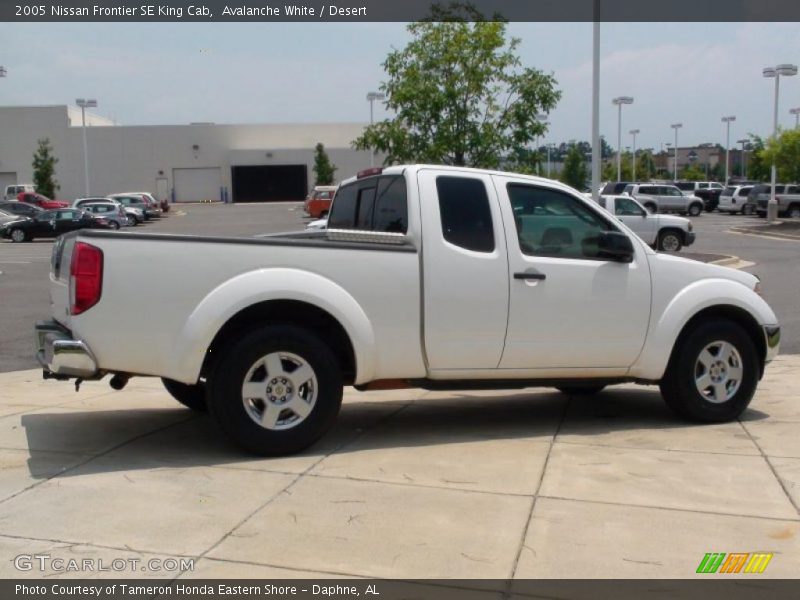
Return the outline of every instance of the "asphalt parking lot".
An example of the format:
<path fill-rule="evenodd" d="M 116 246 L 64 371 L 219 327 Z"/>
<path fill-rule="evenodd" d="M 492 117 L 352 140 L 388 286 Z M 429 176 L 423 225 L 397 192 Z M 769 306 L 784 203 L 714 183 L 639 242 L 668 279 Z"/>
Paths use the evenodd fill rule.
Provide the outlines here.
<path fill-rule="evenodd" d="M 323 440 L 298 456 L 270 459 L 247 457 L 230 444 L 208 418 L 176 405 L 157 379 L 136 378 L 120 393 L 103 382 L 85 382 L 77 394 L 70 383 L 43 381 L 31 358 L 31 323 L 47 316 L 47 278 L 50 243 L 0 244 L 3 346 L 0 379 L 0 577 L 87 577 L 87 572 L 18 571 L 12 559 L 22 553 L 41 553 L 63 559 L 139 560 L 187 558 L 193 568 L 89 573 L 88 577 L 241 578 L 464 578 L 475 597 L 498 598 L 506 579 L 557 578 L 688 578 L 708 552 L 764 552 L 774 554 L 762 577 L 795 577 L 800 570 L 800 390 L 796 310 L 795 243 L 726 233 L 741 218 L 714 214 L 694 219 L 699 242 L 690 251 L 736 255 L 755 264 L 746 268 L 763 276 L 767 296 L 784 325 L 784 355 L 769 367 L 750 408 L 737 422 L 704 426 L 683 423 L 667 410 L 656 387 L 614 386 L 593 398 L 568 397 L 552 389 L 448 393 L 413 390 L 361 393 L 348 388 L 338 424 Z M 304 222 L 299 204 L 237 206 L 189 205 L 142 231 L 249 235 L 295 229 Z"/>

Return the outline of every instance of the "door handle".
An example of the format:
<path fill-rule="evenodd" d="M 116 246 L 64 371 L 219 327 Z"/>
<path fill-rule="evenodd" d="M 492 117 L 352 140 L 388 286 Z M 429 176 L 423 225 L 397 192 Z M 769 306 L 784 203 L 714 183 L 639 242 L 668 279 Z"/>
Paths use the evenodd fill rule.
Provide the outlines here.
<path fill-rule="evenodd" d="M 545 280 L 547 276 L 543 273 L 535 271 L 528 271 L 522 272 L 514 273 L 514 279 L 523 280 Z"/>

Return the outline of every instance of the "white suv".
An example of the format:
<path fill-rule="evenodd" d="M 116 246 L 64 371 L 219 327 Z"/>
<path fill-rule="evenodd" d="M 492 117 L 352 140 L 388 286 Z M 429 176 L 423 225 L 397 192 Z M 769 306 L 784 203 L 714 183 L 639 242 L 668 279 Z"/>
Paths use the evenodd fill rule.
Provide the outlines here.
<path fill-rule="evenodd" d="M 699 216 L 704 211 L 704 205 L 702 200 L 696 196 L 683 194 L 680 189 L 673 185 L 661 184 L 630 184 L 624 188 L 623 193 L 633 197 L 637 200 L 651 212 L 676 212 L 683 215 Z"/>
<path fill-rule="evenodd" d="M 31 184 L 17 184 L 13 185 L 6 186 L 4 193 L 4 200 L 17 200 L 19 193 L 29 193 L 33 194 L 36 193 L 36 189 L 35 185 Z"/>

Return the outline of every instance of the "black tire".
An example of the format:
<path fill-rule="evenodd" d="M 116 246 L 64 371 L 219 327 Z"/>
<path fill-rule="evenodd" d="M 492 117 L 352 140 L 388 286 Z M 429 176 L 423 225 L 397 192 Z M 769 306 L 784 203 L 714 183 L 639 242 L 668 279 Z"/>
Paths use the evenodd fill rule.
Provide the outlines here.
<path fill-rule="evenodd" d="M 742 209 L 742 214 L 747 216 L 751 216 L 754 212 L 752 205 L 746 204 L 745 204 Z"/>
<path fill-rule="evenodd" d="M 24 230 L 18 228 L 14 228 L 9 232 L 9 236 L 12 241 L 18 243 L 22 242 L 29 241 L 30 237 Z"/>
<path fill-rule="evenodd" d="M 643 205 L 650 213 L 654 214 L 658 212 L 658 208 L 656 204 L 652 203 L 647 203 Z"/>
<path fill-rule="evenodd" d="M 693 217 L 700 216 L 704 209 L 703 204 L 695 202 L 690 205 L 688 209 L 688 214 Z"/>
<path fill-rule="evenodd" d="M 800 205 L 794 204 L 789 206 L 786 215 L 789 218 L 800 218 Z"/>
<path fill-rule="evenodd" d="M 207 413 L 206 390 L 205 385 L 202 384 L 190 385 L 165 378 L 161 378 L 162 382 L 165 388 L 173 398 L 186 407 L 200 413 Z"/>
<path fill-rule="evenodd" d="M 324 210 L 320 212 L 320 216 L 319 217 L 320 219 L 324 219 L 328 217 L 329 212 L 328 210 Z"/>
<path fill-rule="evenodd" d="M 109 224 L 110 228 L 114 230 L 119 230 L 120 228 L 120 224 L 116 221 L 110 221 Z"/>
<path fill-rule="evenodd" d="M 331 349 L 310 331 L 293 325 L 268 325 L 260 328 L 245 337 L 235 340 L 221 351 L 221 357 L 213 369 L 208 381 L 209 397 L 209 411 L 221 428 L 235 443 L 253 454 L 268 456 L 293 454 L 307 448 L 325 434 L 333 426 L 341 405 L 343 386 L 340 368 Z M 300 422 L 283 430 L 265 427 L 255 421 L 250 411 L 272 406 L 270 400 L 244 400 L 242 387 L 249 372 L 264 358 L 275 353 L 290 354 L 302 359 L 316 381 L 316 399 L 308 415 L 301 419 L 298 413 L 293 413 L 289 404 L 289 419 L 296 415 Z M 265 367 L 263 380 L 249 379 L 253 383 L 264 383 L 266 397 L 271 390 L 269 376 Z M 301 395 L 301 386 L 296 384 L 296 397 Z M 306 394 L 310 388 L 307 384 L 303 385 Z M 280 420 L 276 420 L 276 425 L 281 426 Z M 287 368 L 282 360 L 282 369 Z"/>
<path fill-rule="evenodd" d="M 680 251 L 683 245 L 683 236 L 679 231 L 673 230 L 665 230 L 659 233 L 658 242 L 658 250 L 663 251 L 677 252 Z"/>
<path fill-rule="evenodd" d="M 668 406 L 681 417 L 693 421 L 709 423 L 730 421 L 739 417 L 749 404 L 755 392 L 759 376 L 759 359 L 754 343 L 745 330 L 734 322 L 722 319 L 701 323 L 681 338 L 674 349 L 665 374 L 660 383 L 661 393 Z M 701 394 L 694 380 L 698 376 L 699 358 L 704 349 L 717 342 L 726 342 L 734 347 L 740 358 L 741 377 L 735 393 L 728 400 L 717 403 L 711 401 L 707 394 Z"/>
<path fill-rule="evenodd" d="M 604 385 L 582 385 L 576 384 L 576 385 L 556 387 L 559 391 L 566 395 L 573 396 L 585 396 L 597 394 L 603 390 L 606 386 Z"/>

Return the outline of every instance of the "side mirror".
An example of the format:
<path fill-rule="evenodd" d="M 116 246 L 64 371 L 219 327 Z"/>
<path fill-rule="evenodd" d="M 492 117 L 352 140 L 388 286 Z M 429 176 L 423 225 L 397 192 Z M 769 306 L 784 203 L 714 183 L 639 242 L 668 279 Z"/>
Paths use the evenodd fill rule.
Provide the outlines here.
<path fill-rule="evenodd" d="M 629 263 L 633 261 L 634 251 L 633 244 L 628 236 L 623 233 L 614 231 L 604 231 L 599 233 L 598 246 L 598 256 L 619 262 Z"/>

